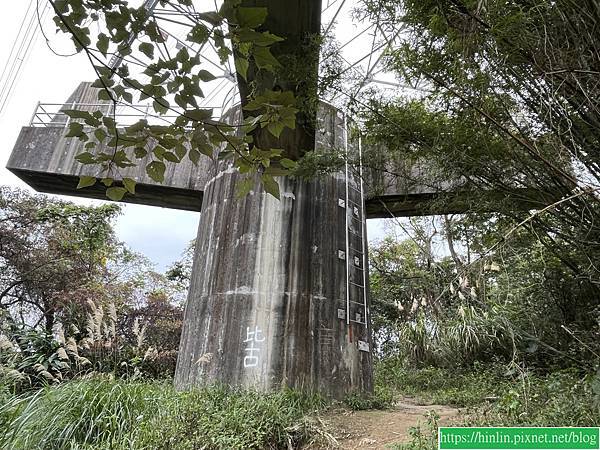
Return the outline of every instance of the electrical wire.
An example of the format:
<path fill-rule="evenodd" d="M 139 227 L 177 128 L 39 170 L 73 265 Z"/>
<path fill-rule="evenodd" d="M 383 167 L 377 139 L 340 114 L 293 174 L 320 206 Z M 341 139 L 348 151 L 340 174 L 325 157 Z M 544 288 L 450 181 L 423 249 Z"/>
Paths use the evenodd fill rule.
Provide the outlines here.
<path fill-rule="evenodd" d="M 13 42 L 8 58 L 9 63 L 13 58 L 15 49 L 16 49 L 18 41 L 26 21 L 28 15 L 31 8 L 34 4 L 35 0 L 31 0 L 26 12 L 22 20 L 18 31 Z M 7 63 L 4 68 L 0 77 L 0 80 L 4 80 L 6 73 L 9 64 Z"/>
<path fill-rule="evenodd" d="M 13 48 L 11 51 L 12 57 L 12 65 L 10 59 L 7 65 L 11 67 L 5 77 L 0 92 L 0 115 L 4 112 L 16 87 L 21 71 L 29 57 L 32 44 L 33 44 L 38 36 L 39 29 L 37 9 L 31 7 L 35 4 L 35 0 L 32 0 L 28 8 L 25 16 L 23 20 Z M 41 15 L 42 20 L 48 11 L 48 6 L 47 4 Z M 30 15 L 25 33 L 22 33 L 24 24 L 26 23 Z M 17 48 L 16 44 L 20 41 L 17 52 L 14 52 L 14 48 Z"/>

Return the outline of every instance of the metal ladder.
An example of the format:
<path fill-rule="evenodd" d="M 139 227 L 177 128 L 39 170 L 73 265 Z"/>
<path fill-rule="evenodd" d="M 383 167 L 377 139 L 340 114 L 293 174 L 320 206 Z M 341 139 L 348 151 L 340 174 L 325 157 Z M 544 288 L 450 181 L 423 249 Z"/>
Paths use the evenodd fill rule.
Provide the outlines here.
<path fill-rule="evenodd" d="M 346 156 L 345 169 L 345 199 L 338 199 L 338 206 L 345 208 L 345 251 L 339 253 L 338 257 L 346 261 L 346 306 L 344 315 L 347 325 L 356 324 L 363 327 L 367 332 L 368 324 L 367 281 L 367 260 L 365 236 L 363 227 L 365 214 L 364 207 L 364 194 L 362 160 L 362 149 L 360 137 L 358 143 L 359 169 L 360 182 L 358 189 L 350 182 L 350 169 L 348 161 L 349 152 L 348 137 L 348 127 L 346 115 L 344 115 L 344 143 Z M 359 339 L 358 344 L 359 350 L 369 352 L 369 343 Z M 357 197 L 357 201 L 351 199 Z"/>

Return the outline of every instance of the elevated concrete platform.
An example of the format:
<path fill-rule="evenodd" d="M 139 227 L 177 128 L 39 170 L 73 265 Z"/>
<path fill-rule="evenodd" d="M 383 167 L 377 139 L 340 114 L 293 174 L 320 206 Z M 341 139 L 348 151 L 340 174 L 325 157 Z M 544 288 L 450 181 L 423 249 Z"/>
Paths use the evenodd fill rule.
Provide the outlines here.
<path fill-rule="evenodd" d="M 446 180 L 433 169 L 424 164 L 382 161 L 363 168 L 365 195 L 365 207 L 367 219 L 441 214 L 462 213 L 470 210 L 475 200 L 479 210 L 497 210 L 499 205 L 518 210 L 538 209 L 556 200 L 556 196 L 529 189 L 516 189 L 499 192 L 484 191 L 468 185 L 464 180 Z M 56 194 L 73 195 L 80 175 L 97 176 L 97 167 L 81 164 L 74 159 L 76 155 L 85 151 L 81 141 L 65 137 L 68 131 L 66 115 L 57 114 L 45 122 L 23 127 L 7 164 L 7 168 L 37 191 Z M 155 182 L 144 171 L 150 156 L 138 161 L 137 167 L 121 169 L 112 176 L 116 181 L 125 176 L 137 180 L 136 195 L 127 195 L 126 202 L 194 211 L 200 211 L 206 183 L 217 174 L 216 163 L 203 154 L 197 167 L 187 158 L 177 164 L 166 162 L 167 167 L 164 184 Z M 96 89 L 90 87 L 90 83 L 81 83 L 61 109 L 97 109 Z M 101 185 L 77 190 L 77 196 L 106 200 L 105 191 Z M 324 105 L 319 113 L 319 120 L 325 120 L 329 106 Z M 317 144 L 323 138 L 317 129 L 316 138 Z M 101 145 L 97 151 L 108 150 Z M 108 103 L 100 109 L 109 108 Z"/>
<path fill-rule="evenodd" d="M 81 175 L 96 176 L 98 168 L 92 165 L 84 165 L 75 160 L 75 156 L 84 151 L 82 141 L 64 137 L 68 130 L 63 127 L 23 127 L 7 164 L 8 169 L 39 192 L 68 195 L 73 195 Z M 213 163 L 208 157 L 203 157 L 197 167 L 187 159 L 178 164 L 167 164 L 164 183 L 156 183 L 145 173 L 146 160 L 141 160 L 138 166 L 122 169 L 112 177 L 118 180 L 127 177 L 137 180 L 136 195 L 127 195 L 127 202 L 132 203 L 194 211 L 201 211 L 204 186 L 214 171 Z M 77 190 L 77 196 L 106 200 L 105 186 L 98 184 L 92 187 Z M 108 150 L 103 146 L 99 146 L 100 151 Z"/>

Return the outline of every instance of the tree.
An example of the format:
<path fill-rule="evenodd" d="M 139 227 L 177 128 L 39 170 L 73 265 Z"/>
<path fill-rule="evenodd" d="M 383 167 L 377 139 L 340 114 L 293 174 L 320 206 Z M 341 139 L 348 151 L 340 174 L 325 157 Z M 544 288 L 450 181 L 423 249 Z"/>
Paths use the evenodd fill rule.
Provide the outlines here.
<path fill-rule="evenodd" d="M 600 111 L 597 100 L 600 95 L 597 81 L 600 73 L 599 39 L 595 31 L 600 17 L 596 2 L 554 1 L 538 0 L 523 2 L 451 0 L 447 1 L 367 0 L 363 13 L 372 20 L 378 19 L 381 27 L 388 36 L 403 29 L 404 43 L 388 51 L 388 65 L 402 83 L 425 85 L 430 92 L 411 98 L 401 96 L 391 99 L 374 96 L 360 100 L 365 118 L 365 132 L 373 144 L 385 144 L 388 159 L 396 158 L 411 162 L 424 161 L 446 179 L 467 181 L 465 189 L 472 189 L 471 205 L 474 212 L 489 211 L 491 206 L 502 213 L 486 223 L 494 225 L 495 235 L 486 234 L 485 249 L 480 249 L 480 256 L 489 258 L 511 238 L 521 239 L 521 230 L 531 233 L 530 245 L 542 245 L 560 265 L 558 280 L 567 272 L 575 287 L 571 302 L 585 307 L 588 314 L 595 314 L 600 284 L 600 246 L 599 151 Z M 490 191 L 518 194 L 526 210 L 502 203 L 485 201 L 483 193 Z"/>
<path fill-rule="evenodd" d="M 514 232 L 511 239 L 489 253 L 490 245 L 497 242 L 497 236 L 513 226 L 510 218 L 499 218 L 493 214 L 472 214 L 395 221 L 402 232 L 386 238 L 372 247 L 370 253 L 371 316 L 375 343 L 382 357 L 398 356 L 409 365 L 432 365 L 448 367 L 468 367 L 477 362 L 521 363 L 544 371 L 576 365 L 579 369 L 593 369 L 598 353 L 596 299 L 588 284 L 579 282 L 570 270 L 528 230 L 520 228 Z"/>
<path fill-rule="evenodd" d="M 182 290 L 187 291 L 191 282 L 193 263 L 195 240 L 191 240 L 188 244 L 181 256 L 181 258 L 173 263 L 167 270 L 165 274 L 168 280 L 172 282 Z"/>
<path fill-rule="evenodd" d="M 445 288 L 453 277 L 452 264 L 447 258 L 441 259 L 433 254 L 430 247 L 421 239 L 402 239 L 397 237 L 388 236 L 370 249 L 370 285 L 372 322 L 374 338 L 383 354 L 394 353 L 399 343 L 398 331 L 402 324 L 414 322 L 419 315 L 437 315 L 446 306 L 451 296 L 449 292 L 445 292 Z"/>
<path fill-rule="evenodd" d="M 50 334 L 59 316 L 64 321 L 82 311 L 83 304 L 78 295 L 85 290 L 84 298 L 92 294 L 95 282 L 107 272 L 107 262 L 116 253 L 117 243 L 110 222 L 120 211 L 119 206 L 81 207 L 67 202 L 55 201 L 43 196 L 31 195 L 22 190 L 0 187 L 0 308 L 8 312 L 13 321 L 36 327 L 39 323 Z"/>
<path fill-rule="evenodd" d="M 94 207 L 79 206 L 40 195 L 33 195 L 21 190 L 2 187 L 0 191 L 0 344 L 0 377 L 11 366 L 14 381 L 27 384 L 56 382 L 85 370 L 106 371 L 131 374 L 143 369 L 150 376 L 163 376 L 174 371 L 183 315 L 183 301 L 184 287 L 155 272 L 147 258 L 132 252 L 116 239 L 111 222 L 121 210 L 116 204 Z"/>

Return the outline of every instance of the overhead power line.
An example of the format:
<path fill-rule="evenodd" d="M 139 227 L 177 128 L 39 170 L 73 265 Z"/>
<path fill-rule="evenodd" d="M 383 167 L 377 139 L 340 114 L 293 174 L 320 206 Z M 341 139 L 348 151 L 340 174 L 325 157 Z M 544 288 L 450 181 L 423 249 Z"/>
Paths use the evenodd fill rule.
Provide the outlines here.
<path fill-rule="evenodd" d="M 37 0 L 31 0 L 23 18 L 16 36 L 0 79 L 0 114 L 2 114 L 7 106 L 18 82 L 21 72 L 30 53 L 31 48 L 37 37 L 39 30 L 37 4 Z M 48 10 L 48 5 L 45 5 L 43 10 L 40 15 L 40 19 L 44 18 Z"/>

